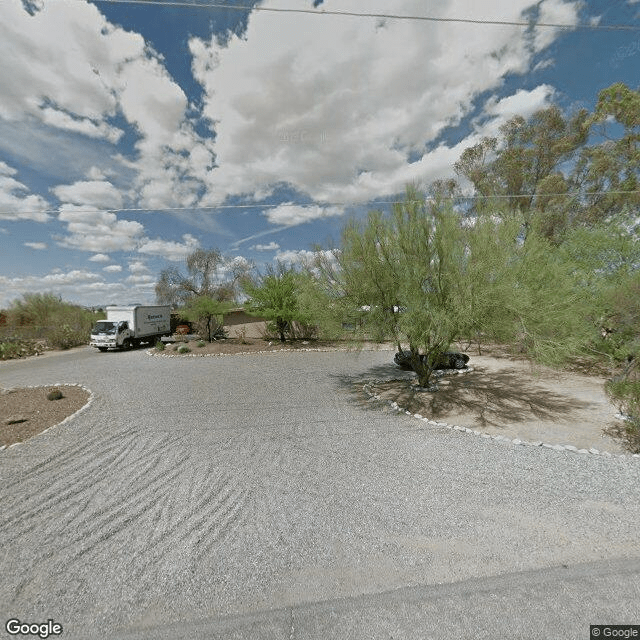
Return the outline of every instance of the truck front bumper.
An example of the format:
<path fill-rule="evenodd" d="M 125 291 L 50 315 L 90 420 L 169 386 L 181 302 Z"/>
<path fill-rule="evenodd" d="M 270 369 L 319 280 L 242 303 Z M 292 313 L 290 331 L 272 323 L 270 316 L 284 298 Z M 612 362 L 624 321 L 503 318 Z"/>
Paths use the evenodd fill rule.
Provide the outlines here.
<path fill-rule="evenodd" d="M 89 345 L 95 347 L 100 348 L 116 348 L 116 345 L 117 346 L 115 341 L 97 340 L 92 340 Z"/>

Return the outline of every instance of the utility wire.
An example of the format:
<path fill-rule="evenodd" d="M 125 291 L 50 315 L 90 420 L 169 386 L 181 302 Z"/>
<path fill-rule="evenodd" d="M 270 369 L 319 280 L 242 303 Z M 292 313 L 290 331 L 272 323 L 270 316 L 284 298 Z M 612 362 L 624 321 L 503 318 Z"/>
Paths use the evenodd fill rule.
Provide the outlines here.
<path fill-rule="evenodd" d="M 382 19 L 407 20 L 446 23 L 458 23 L 480 25 L 487 25 L 573 29 L 622 31 L 640 31 L 640 25 L 631 25 L 619 24 L 611 25 L 551 23 L 532 21 L 509 21 L 463 18 L 457 18 L 379 13 L 370 13 L 346 11 L 281 8 L 214 3 L 192 3 L 181 0 L 91 0 L 97 3 L 153 5 L 164 6 L 175 6 L 193 8 L 219 8 L 246 11 L 257 11 L 319 15 L 362 17 Z"/>
<path fill-rule="evenodd" d="M 245 209 L 262 209 L 284 207 L 298 207 L 303 209 L 314 207 L 359 207 L 363 206 L 371 208 L 381 205 L 388 205 L 412 203 L 424 203 L 433 199 L 428 197 L 423 200 L 413 200 L 409 201 L 401 200 L 381 201 L 373 199 L 367 203 L 341 202 L 317 203 L 319 202 L 298 204 L 291 202 L 276 204 L 213 205 L 209 206 L 167 207 L 110 208 L 74 208 L 73 213 L 115 212 L 119 213 L 189 211 L 207 211 Z M 472 196 L 456 195 L 442 197 L 442 200 L 452 201 L 457 200 L 479 200 L 508 199 L 540 197 L 575 197 L 609 195 L 640 195 L 640 190 L 613 190 L 611 191 L 598 191 L 579 193 L 510 194 L 504 195 L 476 195 Z M 60 213 L 60 208 L 53 209 L 26 211 L 0 211 L 0 216 L 10 216 L 23 214 L 55 214 Z"/>

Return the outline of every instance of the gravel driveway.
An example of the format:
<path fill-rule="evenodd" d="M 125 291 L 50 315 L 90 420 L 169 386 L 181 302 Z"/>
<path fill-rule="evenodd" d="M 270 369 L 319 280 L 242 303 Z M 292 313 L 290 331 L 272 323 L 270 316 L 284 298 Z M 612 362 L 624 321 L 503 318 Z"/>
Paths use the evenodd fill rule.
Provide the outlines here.
<path fill-rule="evenodd" d="M 63 625 L 65 638 L 457 638 L 589 638 L 589 624 L 640 623 L 640 465 L 637 460 L 588 456 L 493 441 L 428 425 L 375 404 L 355 391 L 358 379 L 398 376 L 389 352 L 339 353 L 289 353 L 183 359 L 150 357 L 143 351 L 101 354 L 87 349 L 44 359 L 0 363 L 1 386 L 82 382 L 96 394 L 91 408 L 72 421 L 0 454 L 0 618 L 6 619 L 41 623 L 50 618 Z"/>

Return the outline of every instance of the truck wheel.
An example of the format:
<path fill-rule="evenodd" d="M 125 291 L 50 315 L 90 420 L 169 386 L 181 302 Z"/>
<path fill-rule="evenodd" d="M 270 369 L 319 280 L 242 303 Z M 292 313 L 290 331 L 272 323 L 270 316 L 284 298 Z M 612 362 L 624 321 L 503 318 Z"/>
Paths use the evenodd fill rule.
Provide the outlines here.
<path fill-rule="evenodd" d="M 132 344 L 130 339 L 125 339 L 122 346 L 124 348 L 122 349 L 128 350 L 132 348 Z"/>

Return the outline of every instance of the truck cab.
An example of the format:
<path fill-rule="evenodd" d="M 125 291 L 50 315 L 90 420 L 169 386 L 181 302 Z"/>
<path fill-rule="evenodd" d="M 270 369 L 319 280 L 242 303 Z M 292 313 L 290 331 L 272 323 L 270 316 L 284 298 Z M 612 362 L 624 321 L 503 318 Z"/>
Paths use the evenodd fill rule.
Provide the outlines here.
<path fill-rule="evenodd" d="M 117 321 L 101 320 L 96 323 L 91 332 L 91 338 L 90 345 L 96 347 L 101 351 L 105 351 L 109 348 L 129 348 L 133 345 L 130 339 L 131 332 L 127 321 Z"/>

